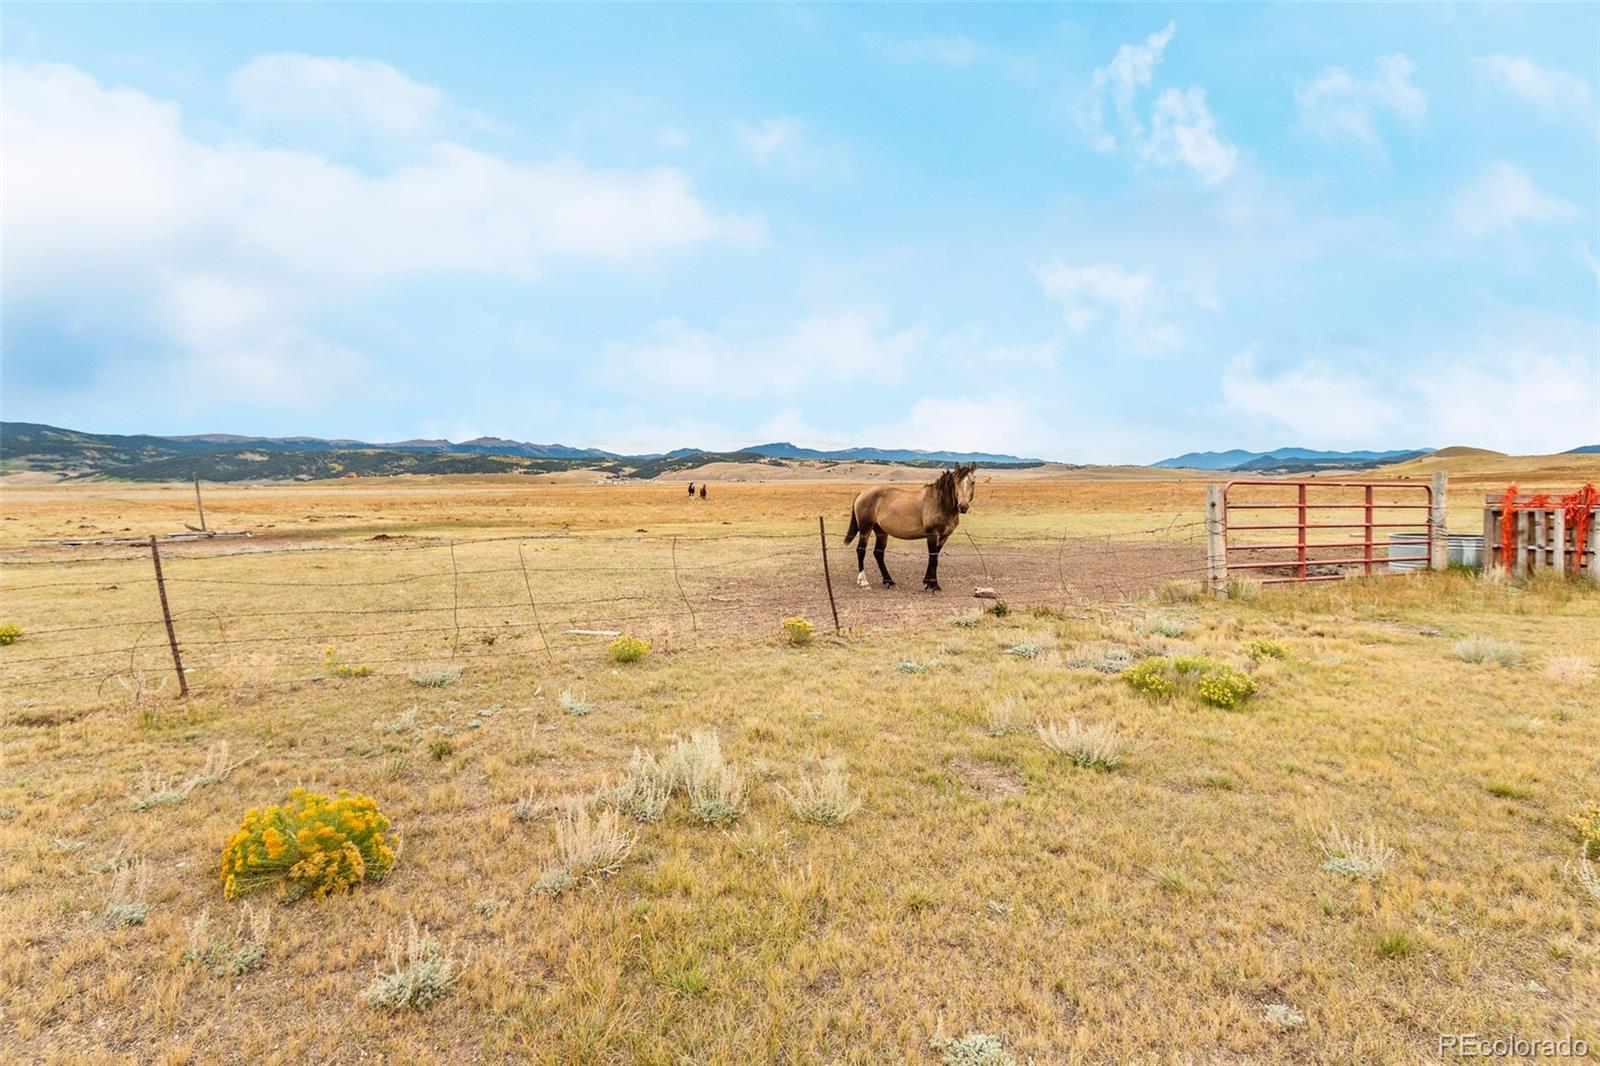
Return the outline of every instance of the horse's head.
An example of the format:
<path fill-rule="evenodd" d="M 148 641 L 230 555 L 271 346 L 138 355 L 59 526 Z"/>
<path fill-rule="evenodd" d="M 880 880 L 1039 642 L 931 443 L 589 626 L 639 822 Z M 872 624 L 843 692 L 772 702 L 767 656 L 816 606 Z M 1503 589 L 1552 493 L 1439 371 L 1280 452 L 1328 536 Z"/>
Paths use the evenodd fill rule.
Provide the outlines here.
<path fill-rule="evenodd" d="M 945 471 L 936 482 L 944 505 L 947 510 L 954 510 L 962 514 L 967 513 L 975 493 L 975 464 L 959 464 L 952 470 Z"/>

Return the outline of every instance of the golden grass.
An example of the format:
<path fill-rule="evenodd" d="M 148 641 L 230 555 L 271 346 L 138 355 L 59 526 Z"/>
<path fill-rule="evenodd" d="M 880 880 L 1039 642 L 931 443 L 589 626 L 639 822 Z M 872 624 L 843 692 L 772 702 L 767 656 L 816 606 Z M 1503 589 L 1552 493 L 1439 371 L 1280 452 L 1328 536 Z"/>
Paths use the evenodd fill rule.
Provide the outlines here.
<path fill-rule="evenodd" d="M 604 643 L 471 663 L 448 688 L 416 686 L 405 674 L 256 685 L 248 660 L 214 673 L 189 702 L 162 691 L 7 695 L 0 730 L 0 1060 L 58 1062 L 328 1061 L 362 1051 L 394 1061 L 660 1062 L 929 1062 L 940 1034 L 993 1034 L 1018 1061 L 1418 1061 L 1434 1055 L 1438 1030 L 1600 1039 L 1600 909 L 1585 887 L 1571 816 L 1596 800 L 1600 720 L 1590 675 L 1552 664 L 1591 654 L 1600 594 L 1547 580 L 1513 585 L 1448 574 L 1263 591 L 1251 600 L 1121 604 L 980 618 L 968 628 L 933 620 L 789 646 L 772 621 L 754 637 L 663 649 L 624 667 L 608 661 Z M 208 911 L 221 931 L 242 926 L 215 873 L 220 850 L 246 809 L 280 802 L 292 786 L 371 794 L 404 842 L 385 882 L 277 912 L 259 969 L 226 979 L 183 961 L 195 921 Z M 573 812 L 622 780 L 636 751 L 661 752 L 695 734 L 711 735 L 746 789 L 736 821 L 715 827 L 674 801 L 651 823 L 610 827 L 637 840 L 615 872 L 546 896 L 532 888 L 579 827 L 545 812 Z M 1290 655 L 1250 666 L 1260 691 L 1238 712 L 1144 699 L 1097 665 L 1114 649 L 1239 661 L 1255 640 L 1281 641 Z M 464 964 L 452 987 L 423 1013 L 374 1010 L 361 997 L 412 917 Z M 990 734 L 994 708 L 1008 699 L 1058 721 L 1113 722 L 1132 753 L 1113 773 L 1086 773 L 1050 753 L 1031 732 Z M 820 759 L 847 759 L 854 817 L 830 827 L 797 819 L 786 796 Z M 1395 852 L 1376 883 L 1321 869 L 1335 824 Z M 1452 649 L 1466 635 L 1520 644 L 1527 664 L 1508 668 L 1461 662 Z M 1067 517 L 1058 487 L 994 515 L 1042 529 Z M 135 809 L 142 774 L 171 783 L 216 776 L 177 801 Z M 63 610 L 75 589 L 23 593 L 37 609 Z M 112 903 L 148 904 L 141 925 L 108 920 Z M 593 713 L 566 714 L 558 696 L 580 692 Z M 295 556 L 265 556 L 253 565 L 268 579 Z M 1022 643 L 1052 643 L 1056 655 L 1008 654 Z M 782 489 L 755 509 L 799 507 Z"/>

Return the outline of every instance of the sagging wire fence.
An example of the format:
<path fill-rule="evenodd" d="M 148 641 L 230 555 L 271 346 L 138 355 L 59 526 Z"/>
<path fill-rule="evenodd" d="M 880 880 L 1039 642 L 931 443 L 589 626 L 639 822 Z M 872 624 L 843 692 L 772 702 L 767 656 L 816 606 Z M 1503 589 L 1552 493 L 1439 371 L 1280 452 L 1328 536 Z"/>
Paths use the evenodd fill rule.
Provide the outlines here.
<path fill-rule="evenodd" d="M 870 555 L 866 567 L 872 588 L 857 588 L 855 551 L 823 523 L 803 531 L 612 535 L 571 533 L 400 542 L 313 544 L 219 550 L 203 542 L 163 543 L 111 552 L 15 553 L 0 566 L 0 594 L 24 638 L 0 654 L 0 692 L 28 702 L 58 694 L 175 693 L 309 682 L 333 676 L 395 676 L 597 655 L 617 633 L 641 637 L 660 650 L 775 638 L 785 617 L 808 617 L 821 632 L 846 631 L 972 612 L 995 601 L 972 596 L 981 587 L 1013 607 L 1078 605 L 1133 598 L 1172 580 L 1199 580 L 1205 573 L 1204 520 L 1174 516 L 1136 530 L 1090 536 L 1069 531 L 982 537 L 962 528 L 942 549 L 939 577 L 946 592 L 931 595 L 920 587 L 927 549 L 919 542 L 893 542 L 887 561 L 899 587 L 884 590 Z"/>

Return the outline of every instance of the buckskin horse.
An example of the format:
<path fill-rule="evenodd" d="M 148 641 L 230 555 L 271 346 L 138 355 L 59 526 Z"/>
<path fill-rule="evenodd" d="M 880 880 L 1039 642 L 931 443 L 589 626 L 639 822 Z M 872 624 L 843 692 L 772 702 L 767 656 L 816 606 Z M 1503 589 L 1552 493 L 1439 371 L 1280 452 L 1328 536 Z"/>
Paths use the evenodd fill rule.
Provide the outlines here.
<path fill-rule="evenodd" d="M 864 589 L 870 586 L 864 568 L 868 534 L 875 534 L 873 553 L 885 588 L 895 586 L 885 564 L 885 551 L 888 536 L 910 540 L 925 539 L 928 546 L 928 565 L 924 577 L 924 588 L 929 591 L 941 591 L 937 578 L 938 558 L 945 542 L 957 527 L 961 515 L 967 513 L 975 492 L 975 464 L 964 464 L 943 472 L 936 480 L 919 488 L 881 486 L 863 490 L 854 500 L 845 543 L 850 544 L 859 535 L 857 584 Z"/>

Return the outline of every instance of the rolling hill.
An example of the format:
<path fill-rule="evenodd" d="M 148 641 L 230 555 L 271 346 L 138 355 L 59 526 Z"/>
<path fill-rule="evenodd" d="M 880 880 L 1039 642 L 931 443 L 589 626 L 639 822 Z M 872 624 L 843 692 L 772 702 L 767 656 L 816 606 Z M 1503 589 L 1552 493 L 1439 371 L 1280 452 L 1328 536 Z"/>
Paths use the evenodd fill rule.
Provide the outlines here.
<path fill-rule="evenodd" d="M 590 469 L 606 475 L 647 479 L 715 462 L 776 466 L 849 462 L 935 467 L 974 460 L 990 467 L 1028 468 L 1043 462 L 996 454 L 862 448 L 823 452 L 778 442 L 724 453 L 684 447 L 667 453 L 628 456 L 602 450 L 483 437 L 459 443 L 442 440 L 411 440 L 383 443 L 308 437 L 256 437 L 226 434 L 175 436 L 97 434 L 34 423 L 0 422 L 0 475 L 35 474 L 64 479 L 113 478 L 144 481 L 184 480 L 196 476 L 208 481 L 301 480 L 348 476 L 383 476 L 405 474 L 544 473 Z"/>
<path fill-rule="evenodd" d="M 1331 469 L 1364 469 L 1385 463 L 1398 462 L 1427 454 L 1430 449 L 1408 449 L 1385 451 L 1326 451 L 1296 447 L 1284 447 L 1265 452 L 1255 452 L 1239 449 L 1216 452 L 1192 452 L 1151 463 L 1156 468 L 1183 468 L 1221 471 L 1272 472 L 1306 472 Z"/>

